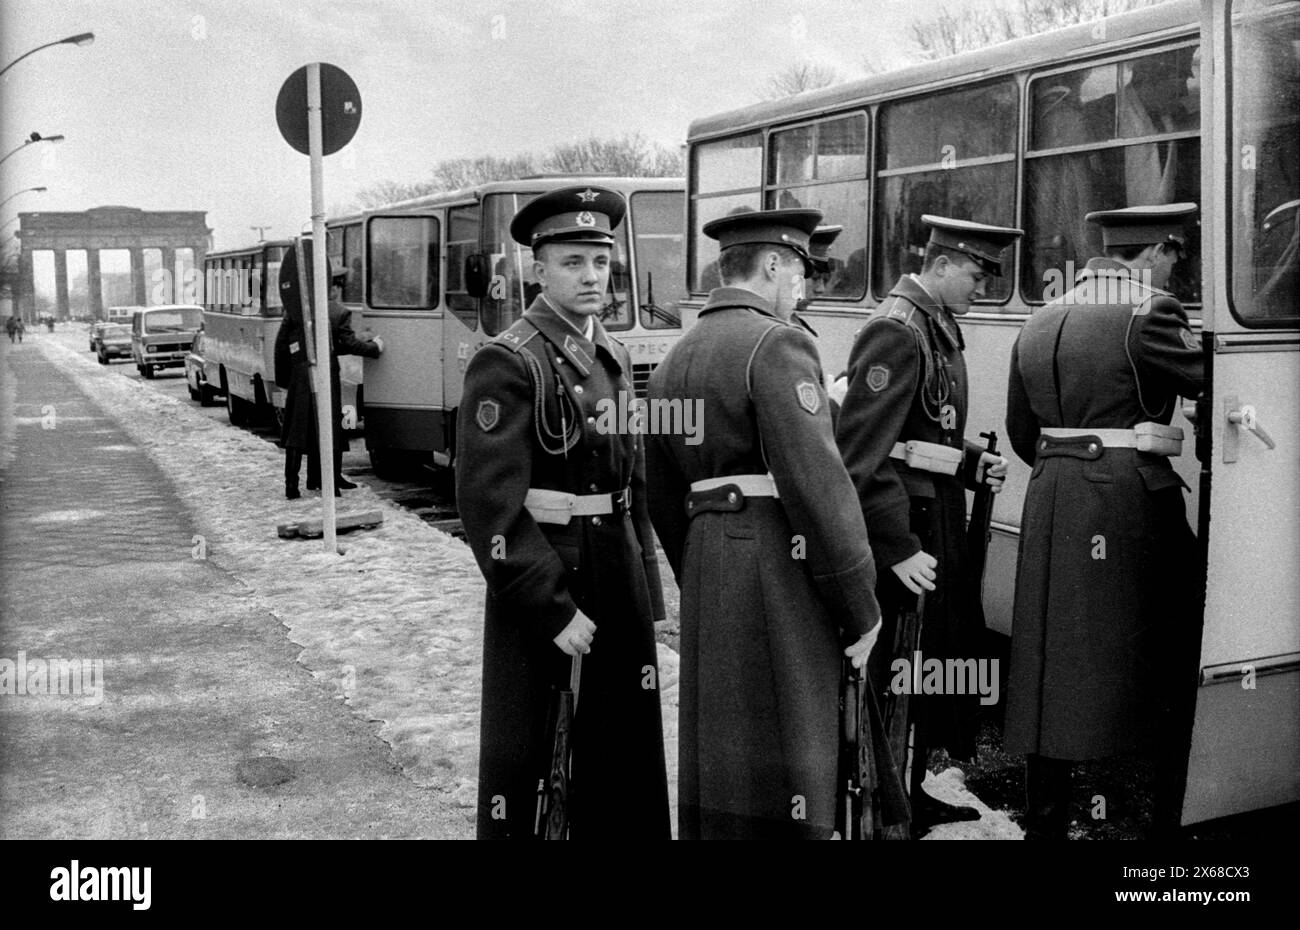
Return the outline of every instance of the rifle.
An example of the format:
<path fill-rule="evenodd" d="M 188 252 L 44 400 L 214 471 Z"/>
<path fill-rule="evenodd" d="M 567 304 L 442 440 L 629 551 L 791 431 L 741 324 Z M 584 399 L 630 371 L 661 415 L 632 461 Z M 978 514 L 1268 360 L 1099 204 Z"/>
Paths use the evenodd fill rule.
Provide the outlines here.
<path fill-rule="evenodd" d="M 988 483 L 981 483 L 975 492 L 967 532 L 968 575 L 973 593 L 977 598 L 982 600 L 982 587 L 988 549 L 991 539 L 991 524 L 994 494 Z M 996 454 L 997 434 L 991 431 L 979 435 L 989 441 L 985 451 Z"/>
<path fill-rule="evenodd" d="M 572 658 L 569 688 L 557 690 L 551 717 L 553 733 L 552 751 L 547 772 L 538 780 L 534 832 L 535 838 L 554 840 L 568 839 L 569 819 L 568 814 L 572 750 L 571 741 L 572 724 L 576 707 L 581 671 L 581 654 Z"/>
<path fill-rule="evenodd" d="M 866 679 L 862 670 L 853 668 L 851 659 L 845 658 L 842 662 L 840 768 L 844 789 L 841 798 L 841 825 L 840 838 L 846 840 L 861 840 L 873 838 L 876 828 L 873 795 L 876 783 L 870 725 L 864 705 Z"/>
<path fill-rule="evenodd" d="M 910 721 L 908 692 L 895 693 L 892 688 L 887 688 L 882 707 L 882 721 L 892 756 L 896 763 L 900 779 L 905 774 L 907 767 Z M 891 669 L 893 660 L 904 659 L 913 674 L 913 681 L 919 680 L 919 671 L 913 667 L 918 648 L 926 597 L 923 589 L 917 597 L 914 608 L 901 611 L 897 623 L 891 655 Z M 886 838 L 906 838 L 910 832 L 910 824 L 905 823 L 886 829 Z M 918 764 L 914 758 L 912 764 Z"/>

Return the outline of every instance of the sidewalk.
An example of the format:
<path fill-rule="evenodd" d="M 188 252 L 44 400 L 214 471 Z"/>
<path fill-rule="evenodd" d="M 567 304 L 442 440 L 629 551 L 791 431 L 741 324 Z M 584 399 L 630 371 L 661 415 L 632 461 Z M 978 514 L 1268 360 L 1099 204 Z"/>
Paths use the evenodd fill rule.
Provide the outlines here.
<path fill-rule="evenodd" d="M 285 630 L 247 588 L 195 548 L 200 527 L 159 466 L 65 374 L 44 355 L 51 337 L 0 348 L 12 457 L 0 477 L 0 658 L 15 663 L 24 655 L 29 677 L 6 685 L 0 699 L 0 837 L 455 837 L 473 833 L 464 810 L 443 792 L 417 786 L 394 765 L 376 727 L 350 711 L 332 684 L 301 666 Z M 35 675 L 36 660 L 72 660 L 86 672 L 80 694 L 62 694 Z M 285 784 L 257 786 L 289 775 Z M 268 756 L 284 763 L 252 762 Z"/>

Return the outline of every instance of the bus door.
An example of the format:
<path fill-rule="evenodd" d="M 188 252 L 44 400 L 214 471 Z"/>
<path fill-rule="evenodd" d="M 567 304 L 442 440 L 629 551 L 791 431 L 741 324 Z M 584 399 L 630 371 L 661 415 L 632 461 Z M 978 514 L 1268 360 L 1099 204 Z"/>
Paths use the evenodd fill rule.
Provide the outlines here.
<path fill-rule="evenodd" d="M 1183 813 L 1184 824 L 1300 800 L 1300 517 L 1300 312 L 1297 307 L 1297 211 L 1300 207 L 1300 56 L 1300 2 L 1206 3 L 1206 66 L 1200 72 L 1212 86 L 1202 96 L 1203 108 L 1214 115 L 1211 137 L 1215 155 L 1206 172 L 1202 241 L 1213 242 L 1214 261 L 1206 261 L 1206 292 L 1214 297 L 1205 314 L 1206 329 L 1213 328 L 1212 392 L 1201 413 L 1209 440 L 1210 494 L 1201 498 L 1201 532 L 1207 538 L 1207 587 L 1194 727 Z"/>
<path fill-rule="evenodd" d="M 383 340 L 384 352 L 376 359 L 365 358 L 362 385 L 367 446 L 373 449 L 423 452 L 441 448 L 443 432 L 440 411 L 443 405 L 442 385 L 436 375 L 441 339 L 440 287 L 441 269 L 440 217 L 432 212 L 425 214 L 372 215 L 365 221 L 364 293 L 358 281 L 356 299 L 364 302 L 366 329 Z"/>

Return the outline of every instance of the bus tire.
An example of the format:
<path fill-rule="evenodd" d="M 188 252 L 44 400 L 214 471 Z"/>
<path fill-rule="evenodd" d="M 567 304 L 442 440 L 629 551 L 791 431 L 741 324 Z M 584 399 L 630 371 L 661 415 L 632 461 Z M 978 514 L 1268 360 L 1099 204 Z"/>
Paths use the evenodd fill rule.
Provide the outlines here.
<path fill-rule="evenodd" d="M 371 464 L 374 475 L 382 480 L 395 480 L 399 477 L 402 470 L 402 454 L 395 450 L 372 447 L 368 450 Z"/>
<path fill-rule="evenodd" d="M 227 408 L 229 420 L 232 426 L 242 427 L 248 425 L 250 418 L 247 402 L 227 390 L 226 395 Z"/>
<path fill-rule="evenodd" d="M 213 406 L 217 403 L 215 390 L 205 382 L 200 384 L 198 391 L 198 399 L 201 406 L 206 407 Z"/>

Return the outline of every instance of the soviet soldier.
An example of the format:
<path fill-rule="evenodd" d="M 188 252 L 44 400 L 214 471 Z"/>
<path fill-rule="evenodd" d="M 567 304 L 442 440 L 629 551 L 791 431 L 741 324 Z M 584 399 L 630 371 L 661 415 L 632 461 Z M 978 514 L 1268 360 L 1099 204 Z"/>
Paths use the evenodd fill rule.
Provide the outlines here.
<path fill-rule="evenodd" d="M 632 367 L 626 347 L 608 335 L 597 317 L 606 302 L 614 234 L 627 208 L 620 194 L 600 187 L 571 187 L 541 195 L 521 209 L 511 223 L 511 237 L 534 252 L 534 273 L 543 290 L 519 320 L 476 353 L 468 365 L 457 433 L 457 498 L 466 536 L 487 582 L 478 810 L 479 838 L 522 838 L 532 836 L 538 780 L 551 769 L 546 720 L 554 687 L 568 687 L 572 657 L 583 655 L 571 741 L 570 837 L 667 839 L 671 835 L 653 622 L 664 618 L 654 536 L 646 508 L 643 441 L 639 433 L 601 431 L 597 421 L 609 404 L 631 403 Z"/>
<path fill-rule="evenodd" d="M 651 405 L 701 403 L 703 416 L 700 441 L 660 432 L 648 437 L 647 467 L 652 518 L 681 590 L 681 683 L 679 721 L 679 837 L 684 838 L 827 838 L 836 824 L 838 689 L 843 655 L 863 667 L 880 628 L 873 559 L 851 484 L 836 450 L 817 351 L 808 333 L 790 319 L 811 266 L 807 242 L 822 213 L 804 208 L 737 213 L 704 224 L 703 232 L 720 242 L 719 279 L 697 321 L 651 375 L 648 393 Z M 882 785 L 882 821 L 893 824 L 906 819 L 906 801 L 895 778 L 893 795 Z"/>
<path fill-rule="evenodd" d="M 985 481 L 996 492 L 1004 480 L 1007 461 L 964 440 L 968 385 L 963 354 L 964 342 L 955 318 L 967 312 L 972 300 L 983 294 L 988 276 L 1002 274 L 1001 253 L 1022 234 L 1020 230 L 924 214 L 931 232 L 920 274 L 904 275 L 856 337 L 851 351 L 845 392 L 835 434 L 855 486 L 881 578 L 877 591 L 885 618 L 884 637 L 892 644 L 902 612 L 916 609 L 918 594 L 926 593 L 918 643 L 900 643 L 897 656 L 879 649 L 872 681 L 890 682 L 892 660 L 903 657 L 910 666 L 918 649 L 925 660 L 975 660 L 983 655 L 984 620 L 977 587 L 966 576 L 965 490 Z M 945 748 L 954 759 L 974 760 L 978 695 L 911 695 L 907 706 L 915 729 L 911 781 L 912 834 L 919 838 L 934 824 L 979 818 L 974 808 L 953 806 L 930 796 L 922 787 L 929 749 Z"/>
<path fill-rule="evenodd" d="M 1106 257 L 1090 259 L 1072 291 L 1035 313 L 1023 328 L 1011 355 L 1007 412 L 1007 431 L 1016 454 L 1033 467 L 1024 505 L 1015 600 L 1005 737 L 1006 751 L 1027 753 L 1027 837 L 1064 840 L 1068 834 L 1072 763 L 1157 746 L 1156 833 L 1177 830 L 1196 687 L 1199 611 L 1204 582 L 1179 581 L 1194 562 L 1195 541 L 1186 520 L 1182 481 L 1168 459 L 1182 450 L 1181 428 L 1169 426 L 1178 397 L 1196 397 L 1205 385 L 1202 351 L 1179 301 L 1163 289 L 1185 246 L 1184 224 L 1197 208 L 1192 203 L 1093 212 L 1085 218 L 1101 225 Z"/>

